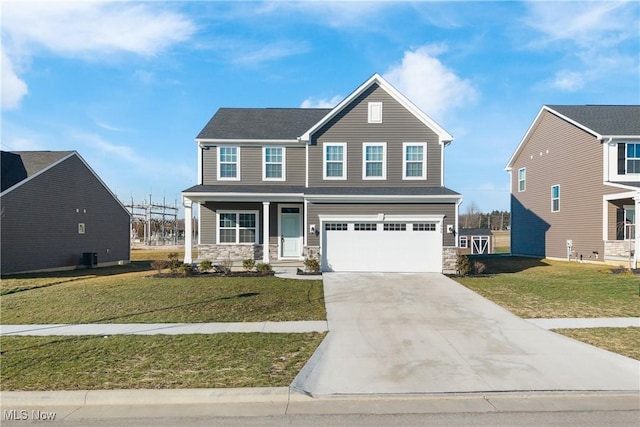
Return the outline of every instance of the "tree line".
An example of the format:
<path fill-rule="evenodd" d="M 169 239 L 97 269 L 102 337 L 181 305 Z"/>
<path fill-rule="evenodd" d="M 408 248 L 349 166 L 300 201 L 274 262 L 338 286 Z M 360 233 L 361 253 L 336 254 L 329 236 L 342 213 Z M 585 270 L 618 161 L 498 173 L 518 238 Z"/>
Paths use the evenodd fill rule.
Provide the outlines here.
<path fill-rule="evenodd" d="M 480 212 L 479 208 L 475 202 L 471 202 L 466 208 L 464 213 L 459 216 L 459 223 L 461 228 L 476 228 L 496 230 L 503 230 L 510 229 L 510 212 L 506 211 L 494 210 L 489 213 Z"/>

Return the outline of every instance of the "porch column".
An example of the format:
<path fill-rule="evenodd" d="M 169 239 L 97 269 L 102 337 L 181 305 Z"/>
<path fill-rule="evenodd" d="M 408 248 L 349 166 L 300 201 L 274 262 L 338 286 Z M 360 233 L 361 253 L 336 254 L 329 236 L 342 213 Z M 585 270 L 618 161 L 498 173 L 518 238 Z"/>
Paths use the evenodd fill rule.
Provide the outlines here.
<path fill-rule="evenodd" d="M 638 192 L 634 198 L 635 202 L 635 225 L 634 236 L 635 240 L 634 259 L 634 268 L 640 268 L 640 192 Z"/>
<path fill-rule="evenodd" d="M 183 204 L 185 211 L 184 219 L 185 223 L 185 250 L 184 263 L 188 264 L 192 263 L 192 236 L 193 232 L 192 227 L 192 200 L 185 198 L 183 200 Z"/>
<path fill-rule="evenodd" d="M 268 265 L 269 261 L 269 242 L 270 228 L 269 230 L 270 223 L 269 214 L 270 206 L 270 202 L 263 202 L 263 257 L 262 262 Z"/>

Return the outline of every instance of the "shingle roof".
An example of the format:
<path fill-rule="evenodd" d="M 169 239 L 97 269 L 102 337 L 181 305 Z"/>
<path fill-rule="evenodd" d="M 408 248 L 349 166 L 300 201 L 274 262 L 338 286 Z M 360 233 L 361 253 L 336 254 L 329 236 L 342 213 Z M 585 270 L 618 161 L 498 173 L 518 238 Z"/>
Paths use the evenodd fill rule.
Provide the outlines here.
<path fill-rule="evenodd" d="M 640 136 L 640 105 L 547 105 L 547 107 L 563 115 L 603 136 Z"/>
<path fill-rule="evenodd" d="M 198 135 L 196 139 L 269 140 L 294 140 L 309 129 L 331 111 L 331 109 L 297 108 L 220 108 Z"/>
<path fill-rule="evenodd" d="M 460 229 L 458 234 L 464 236 L 491 236 L 493 235 L 492 230 L 488 229 L 471 228 L 467 229 L 464 228 Z"/>
<path fill-rule="evenodd" d="M 0 160 L 1 162 L 1 191 L 3 192 L 7 189 L 34 175 L 57 162 L 67 156 L 73 153 L 73 151 L 18 151 L 10 152 L 2 151 Z"/>

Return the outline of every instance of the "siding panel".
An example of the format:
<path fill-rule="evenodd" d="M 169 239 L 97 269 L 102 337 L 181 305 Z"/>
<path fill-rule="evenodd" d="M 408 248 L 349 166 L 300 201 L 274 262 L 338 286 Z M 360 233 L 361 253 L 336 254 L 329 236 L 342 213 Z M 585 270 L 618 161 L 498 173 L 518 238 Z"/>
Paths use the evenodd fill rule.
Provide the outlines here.
<path fill-rule="evenodd" d="M 324 186 L 334 186 L 341 181 L 323 181 L 323 142 L 347 142 L 347 177 L 349 186 L 387 186 L 392 187 L 441 186 L 441 163 L 442 147 L 439 143 L 437 134 L 427 127 L 387 93 L 377 85 L 373 85 L 341 112 L 313 135 L 309 151 L 309 185 L 317 187 Z M 427 142 L 427 181 L 402 180 L 402 142 Z M 366 142 L 387 142 L 387 179 L 383 181 L 362 180 L 362 145 Z M 383 102 L 383 124 L 368 124 L 368 102 Z"/>

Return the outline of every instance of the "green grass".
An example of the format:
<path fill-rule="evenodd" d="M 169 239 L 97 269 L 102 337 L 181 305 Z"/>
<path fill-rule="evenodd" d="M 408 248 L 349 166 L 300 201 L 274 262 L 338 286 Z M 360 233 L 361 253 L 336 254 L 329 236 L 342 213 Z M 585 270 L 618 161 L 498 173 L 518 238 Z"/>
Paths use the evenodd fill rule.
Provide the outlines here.
<path fill-rule="evenodd" d="M 636 327 L 630 327 L 626 328 L 600 328 L 578 329 L 556 329 L 553 331 L 561 334 L 592 345 L 601 348 L 635 359 L 640 360 L 640 328 Z"/>
<path fill-rule="evenodd" d="M 154 272 L 133 265 L 109 269 L 99 269 L 78 271 L 74 273 L 54 273 L 2 279 L 1 289 L 4 294 L 1 299 L 2 324 L 72 323 L 115 323 L 232 322 L 318 320 L 326 319 L 322 282 L 318 280 L 305 281 L 272 277 L 218 277 L 206 276 L 179 278 L 162 278 L 152 277 Z"/>
<path fill-rule="evenodd" d="M 273 387 L 289 385 L 321 341 L 324 334 L 311 333 L 307 334 L 230 334 L 162 336 L 57 337 L 1 337 L 2 351 L 0 373 L 2 390 L 83 390 L 108 389 L 222 388 L 241 387 Z"/>
<path fill-rule="evenodd" d="M 453 279 L 523 318 L 555 318 L 632 317 L 640 317 L 640 276 L 631 274 L 612 274 L 610 266 L 585 263 L 555 261 L 503 256 L 479 256 L 470 258 L 471 262 L 480 261 L 486 265 L 485 274 L 478 276 L 470 276 Z"/>

